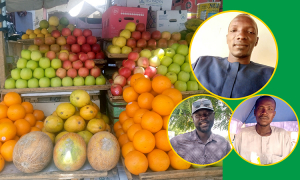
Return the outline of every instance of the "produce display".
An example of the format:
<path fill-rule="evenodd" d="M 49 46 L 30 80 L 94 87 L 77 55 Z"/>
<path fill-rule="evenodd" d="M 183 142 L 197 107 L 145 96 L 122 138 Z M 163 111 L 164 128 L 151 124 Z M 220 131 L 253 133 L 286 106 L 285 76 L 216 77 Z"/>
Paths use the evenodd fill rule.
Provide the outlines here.
<path fill-rule="evenodd" d="M 186 30 L 184 30 L 180 31 L 181 37 L 182 40 L 186 40 L 189 45 L 194 34 L 197 29 L 203 22 L 203 20 L 199 19 L 191 18 L 193 19 L 188 19 L 185 24 Z"/>

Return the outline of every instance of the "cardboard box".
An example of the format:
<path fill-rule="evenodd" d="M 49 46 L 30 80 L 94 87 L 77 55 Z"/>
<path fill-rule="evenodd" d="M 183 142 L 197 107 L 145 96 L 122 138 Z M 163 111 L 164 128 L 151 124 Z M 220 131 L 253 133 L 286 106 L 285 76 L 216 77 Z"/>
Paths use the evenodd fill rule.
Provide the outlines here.
<path fill-rule="evenodd" d="M 197 17 L 195 18 L 201 18 L 199 19 L 205 20 L 210 17 L 214 15 L 219 12 L 220 8 L 220 4 L 222 3 L 218 2 L 208 2 L 206 3 L 199 3 L 197 8 Z"/>
<path fill-rule="evenodd" d="M 152 32 L 156 30 L 163 32 L 164 31 L 168 31 L 171 33 L 175 32 L 179 32 L 186 29 L 184 24 L 187 20 L 187 11 L 185 10 L 174 10 L 170 11 L 152 11 L 148 13 L 147 30 L 151 32 Z"/>
<path fill-rule="evenodd" d="M 150 5 L 152 11 L 165 10 L 171 10 L 172 4 L 172 0 L 127 0 L 127 7 L 138 7 L 145 8 L 149 9 Z"/>
<path fill-rule="evenodd" d="M 183 0 L 172 0 L 172 5 L 171 10 L 181 10 L 181 5 Z"/>
<path fill-rule="evenodd" d="M 137 8 L 127 7 L 115 6 L 111 6 L 110 8 L 106 10 L 104 14 L 102 16 L 102 38 L 112 38 L 118 36 L 119 36 L 120 31 L 125 28 L 125 27 L 128 22 L 141 23 L 147 24 L 147 16 L 148 10 L 145 8 Z"/>

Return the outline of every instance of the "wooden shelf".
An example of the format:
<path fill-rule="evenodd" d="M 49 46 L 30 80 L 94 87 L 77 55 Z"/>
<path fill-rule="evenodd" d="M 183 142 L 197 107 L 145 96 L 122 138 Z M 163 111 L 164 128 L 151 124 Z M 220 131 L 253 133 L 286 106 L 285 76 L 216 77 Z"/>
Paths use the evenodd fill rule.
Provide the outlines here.
<path fill-rule="evenodd" d="M 128 58 L 128 54 L 114 54 L 110 53 L 106 50 L 105 49 L 105 53 L 108 58 L 118 58 L 127 59 Z"/>

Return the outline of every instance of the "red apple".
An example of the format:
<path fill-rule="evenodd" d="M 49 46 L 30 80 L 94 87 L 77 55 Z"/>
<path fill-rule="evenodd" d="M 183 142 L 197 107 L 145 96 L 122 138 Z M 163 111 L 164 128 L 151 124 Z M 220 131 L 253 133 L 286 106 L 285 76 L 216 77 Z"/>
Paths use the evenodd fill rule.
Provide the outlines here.
<path fill-rule="evenodd" d="M 94 52 L 88 52 L 87 55 L 88 55 L 88 59 L 95 59 L 95 55 L 96 56 Z"/>
<path fill-rule="evenodd" d="M 96 78 L 101 75 L 101 69 L 96 66 L 90 70 L 90 75 L 94 76 Z"/>
<path fill-rule="evenodd" d="M 69 56 L 66 52 L 60 52 L 58 56 L 58 57 L 61 61 L 65 61 L 68 60 Z"/>
<path fill-rule="evenodd" d="M 86 43 L 86 38 L 83 36 L 78 36 L 77 39 L 77 44 L 82 45 Z"/>
<path fill-rule="evenodd" d="M 86 43 L 92 45 L 97 43 L 97 38 L 94 36 L 88 36 L 86 39 Z"/>
<path fill-rule="evenodd" d="M 122 67 L 124 67 L 124 62 L 125 64 L 126 59 L 122 61 Z"/>
<path fill-rule="evenodd" d="M 73 68 L 78 70 L 79 69 L 82 67 L 83 67 L 83 65 L 82 61 L 78 60 L 73 62 L 72 63 Z"/>
<path fill-rule="evenodd" d="M 157 74 L 153 76 L 152 81 L 155 77 L 159 76 L 163 76 L 161 74 Z"/>
<path fill-rule="evenodd" d="M 82 36 L 82 30 L 77 28 L 76 27 L 73 31 L 73 36 L 77 37 Z"/>
<path fill-rule="evenodd" d="M 62 68 L 60 68 L 56 70 L 56 76 L 57 76 L 62 79 L 65 77 L 66 77 L 67 72 L 66 69 Z"/>
<path fill-rule="evenodd" d="M 127 86 L 126 84 L 123 88 L 123 92 L 127 87 L 129 87 L 131 86 L 127 84 Z M 128 84 L 128 79 L 127 82 Z"/>
<path fill-rule="evenodd" d="M 71 47 L 71 51 L 74 53 L 79 53 L 81 49 L 80 45 L 78 44 L 72 44 Z"/>
<path fill-rule="evenodd" d="M 174 41 L 179 41 L 181 38 L 181 34 L 178 32 L 173 32 L 171 35 L 171 39 L 176 40 Z"/>
<path fill-rule="evenodd" d="M 55 58 L 56 58 L 56 53 L 53 51 L 49 51 L 44 55 L 51 60 Z"/>
<path fill-rule="evenodd" d="M 117 75 L 119 76 L 116 76 L 114 80 L 114 84 L 117 84 L 123 86 L 121 87 L 125 86 L 127 81 L 125 77 L 121 75 Z"/>
<path fill-rule="evenodd" d="M 132 75 L 128 77 L 127 80 L 127 85 L 130 85 L 130 83 Z"/>
<path fill-rule="evenodd" d="M 55 44 L 55 38 L 53 37 L 45 37 L 45 44 L 50 45 Z"/>
<path fill-rule="evenodd" d="M 167 44 L 169 48 L 175 43 L 177 43 L 177 41 L 173 39 L 171 39 L 167 41 Z"/>
<path fill-rule="evenodd" d="M 135 74 L 139 73 L 144 75 L 145 71 L 143 67 L 135 67 L 133 71 L 133 74 Z"/>
<path fill-rule="evenodd" d="M 136 48 L 133 48 L 132 52 L 135 52 L 140 53 L 142 50 L 142 48 L 138 47 L 134 47 Z"/>
<path fill-rule="evenodd" d="M 71 31 L 69 28 L 63 28 L 62 30 L 62 34 L 61 32 L 62 36 L 70 36 L 72 32 Z"/>
<path fill-rule="evenodd" d="M 50 47 L 50 50 L 56 52 L 54 53 L 60 52 L 61 48 L 60 45 L 56 44 L 52 44 Z"/>
<path fill-rule="evenodd" d="M 62 45 L 61 46 L 66 44 L 66 38 L 62 36 L 58 37 L 56 40 L 56 42 L 58 45 Z"/>
<path fill-rule="evenodd" d="M 148 58 L 144 57 L 140 57 L 137 62 L 137 65 L 140 67 L 144 67 L 145 68 L 149 66 L 149 62 Z"/>
<path fill-rule="evenodd" d="M 140 31 L 135 31 L 131 33 L 131 37 L 135 39 L 136 40 L 137 40 L 141 39 L 142 35 Z"/>
<path fill-rule="evenodd" d="M 147 42 L 147 46 L 153 48 L 151 49 L 156 49 L 156 40 L 155 39 L 151 39 Z"/>
<path fill-rule="evenodd" d="M 108 82 L 111 84 L 113 84 L 113 79 L 109 79 Z"/>
<path fill-rule="evenodd" d="M 50 49 L 49 45 L 43 44 L 39 46 L 39 50 L 41 53 L 45 53 L 49 51 Z"/>
<path fill-rule="evenodd" d="M 92 31 L 89 29 L 84 29 L 83 32 L 83 36 L 88 37 L 88 36 L 92 36 Z"/>
<path fill-rule="evenodd" d="M 179 39 L 178 44 L 181 44 L 188 45 L 187 41 L 185 40 L 180 40 Z"/>
<path fill-rule="evenodd" d="M 157 70 L 155 67 L 149 66 L 145 69 L 145 75 L 146 75 L 150 78 L 151 78 L 156 74 Z"/>
<path fill-rule="evenodd" d="M 54 30 L 51 32 L 51 36 L 55 38 L 57 38 L 61 36 L 60 31 L 58 30 Z"/>
<path fill-rule="evenodd" d="M 117 71 L 113 73 L 112 78 L 114 81 L 115 77 L 119 75 L 118 71 Z"/>
<path fill-rule="evenodd" d="M 129 68 L 132 72 L 133 70 L 134 69 L 136 65 L 135 66 L 135 61 L 131 60 L 125 60 L 123 66 Z"/>
<path fill-rule="evenodd" d="M 153 32 L 152 31 L 151 38 L 157 40 L 161 39 L 161 32 L 157 30 Z"/>
<path fill-rule="evenodd" d="M 43 44 L 45 44 L 45 38 L 37 37 L 35 38 L 34 39 L 34 44 L 39 46 Z"/>
<path fill-rule="evenodd" d="M 86 54 L 84 52 L 81 52 L 77 53 L 78 57 L 82 54 Z"/>
<path fill-rule="evenodd" d="M 145 39 L 139 39 L 137 42 L 137 47 L 144 48 L 146 47 L 147 43 Z"/>
<path fill-rule="evenodd" d="M 119 75 L 121 75 L 125 77 L 127 79 L 131 74 L 131 70 L 127 67 L 121 67 L 118 72 L 119 72 Z"/>
<path fill-rule="evenodd" d="M 91 46 L 91 50 L 95 53 L 97 53 L 101 51 L 101 48 L 99 44 L 94 44 Z"/>
<path fill-rule="evenodd" d="M 72 67 L 72 62 L 68 60 L 64 60 L 66 61 L 63 61 L 62 67 L 67 70 L 71 69 Z"/>
<path fill-rule="evenodd" d="M 95 67 L 95 62 L 92 60 L 87 60 L 84 62 L 84 66 L 88 69 L 91 69 Z"/>
<path fill-rule="evenodd" d="M 81 53 L 79 56 L 79 60 L 82 60 L 80 61 L 85 62 L 87 59 L 88 61 L 88 55 L 84 53 Z"/>
<path fill-rule="evenodd" d="M 110 90 L 113 96 L 118 96 L 122 95 L 123 89 L 122 91 L 122 86 L 117 84 L 113 84 L 115 85 L 112 85 Z"/>
<path fill-rule="evenodd" d="M 61 50 L 67 50 L 69 53 L 71 50 L 71 46 L 68 44 L 63 45 L 61 46 Z"/>
<path fill-rule="evenodd" d="M 138 23 L 136 26 L 136 31 L 144 32 L 146 28 L 145 29 L 145 24 L 143 23 Z"/>
<path fill-rule="evenodd" d="M 170 40 L 171 38 L 171 33 L 167 31 L 165 31 L 161 33 L 161 38 L 163 38 L 167 40 Z"/>
<path fill-rule="evenodd" d="M 130 52 L 128 55 L 128 60 L 137 61 L 139 57 L 139 53 L 137 52 Z"/>
<path fill-rule="evenodd" d="M 90 44 L 83 44 L 81 47 L 81 51 L 86 53 L 91 51 L 91 47 Z"/>
<path fill-rule="evenodd" d="M 104 53 L 103 52 L 99 52 L 98 54 L 97 52 L 95 59 L 104 59 L 105 57 Z"/>
<path fill-rule="evenodd" d="M 157 45 L 157 47 L 162 48 L 167 48 L 168 47 L 167 44 L 167 40 L 163 38 L 161 39 L 159 39 Z"/>
<path fill-rule="evenodd" d="M 133 38 L 129 38 L 128 40 L 127 38 L 127 43 L 125 44 L 129 47 L 134 48 L 136 47 L 136 40 Z"/>
<path fill-rule="evenodd" d="M 78 71 L 78 75 L 82 77 L 87 77 L 89 74 L 89 70 L 87 68 L 83 67 L 81 67 Z"/>
<path fill-rule="evenodd" d="M 149 31 L 146 31 L 142 32 L 142 39 L 144 39 L 148 41 L 151 37 L 151 33 Z"/>
<path fill-rule="evenodd" d="M 72 35 L 68 36 L 66 41 L 68 45 L 69 44 L 72 45 L 70 44 L 75 44 L 77 41 L 76 37 Z"/>
<path fill-rule="evenodd" d="M 75 78 L 77 75 L 77 70 L 73 68 L 70 68 L 67 72 L 67 76 L 72 77 L 70 78 Z"/>
<path fill-rule="evenodd" d="M 72 63 L 73 62 L 77 60 L 79 60 L 79 59 L 78 55 L 74 53 L 70 53 L 69 55 L 69 59 Z"/>

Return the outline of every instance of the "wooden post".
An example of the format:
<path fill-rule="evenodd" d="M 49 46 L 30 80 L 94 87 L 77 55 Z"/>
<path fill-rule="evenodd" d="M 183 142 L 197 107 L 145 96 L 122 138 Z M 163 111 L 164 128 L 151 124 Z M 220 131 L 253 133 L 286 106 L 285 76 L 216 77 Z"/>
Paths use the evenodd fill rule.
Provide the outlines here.
<path fill-rule="evenodd" d="M 4 88 L 5 78 L 5 66 L 6 62 L 5 49 L 5 45 L 4 34 L 1 30 L 0 33 L 0 87 L 1 89 Z M 0 28 L 2 28 L 2 22 L 0 22 Z M 2 10 L 0 7 L 0 14 L 2 14 Z"/>

